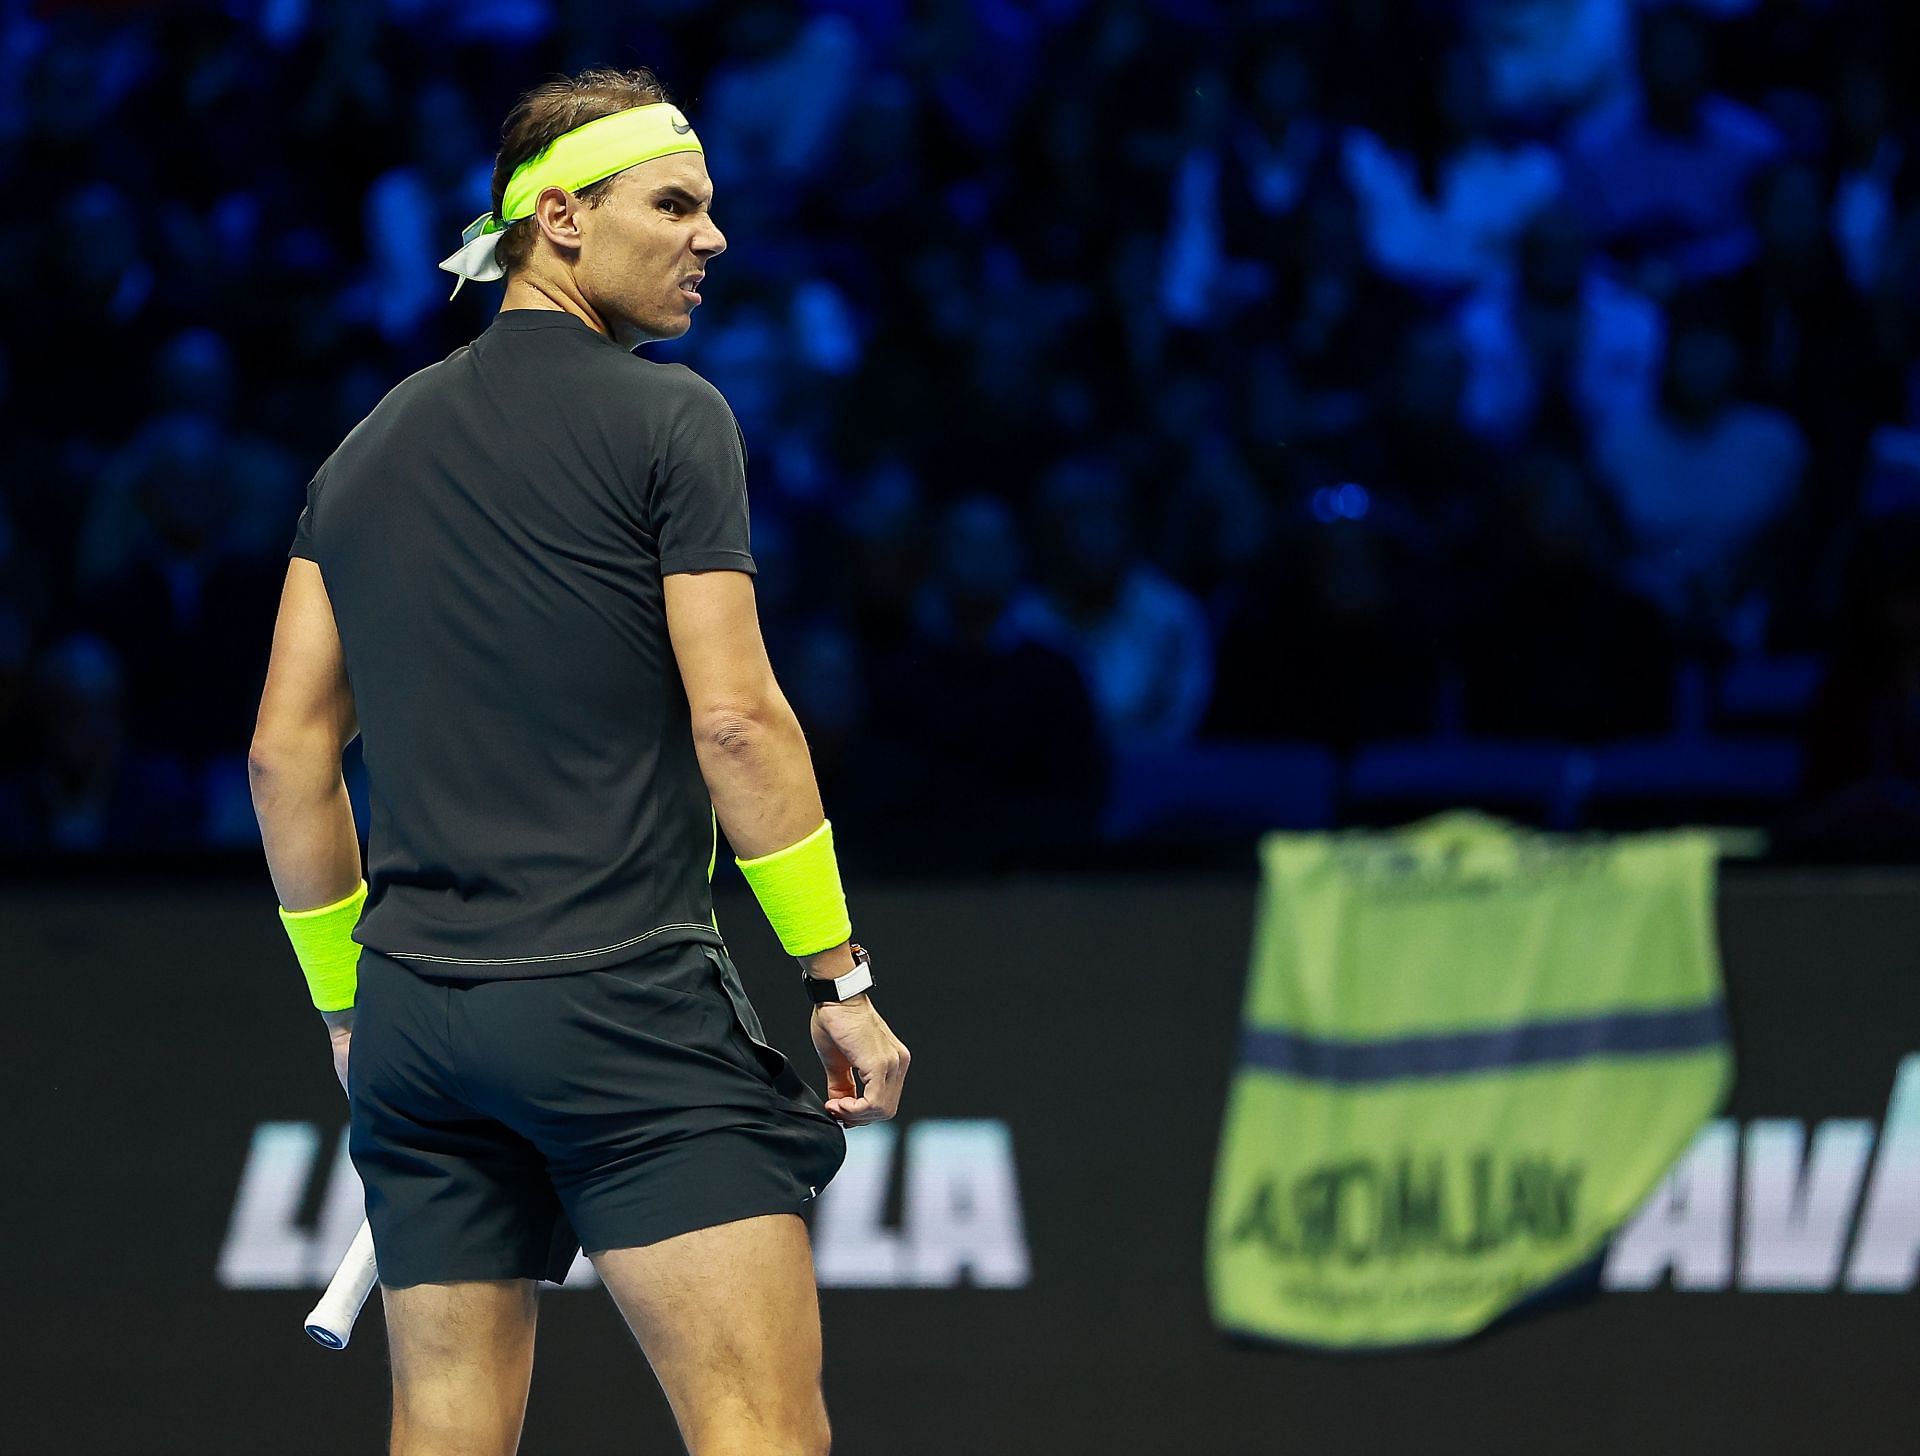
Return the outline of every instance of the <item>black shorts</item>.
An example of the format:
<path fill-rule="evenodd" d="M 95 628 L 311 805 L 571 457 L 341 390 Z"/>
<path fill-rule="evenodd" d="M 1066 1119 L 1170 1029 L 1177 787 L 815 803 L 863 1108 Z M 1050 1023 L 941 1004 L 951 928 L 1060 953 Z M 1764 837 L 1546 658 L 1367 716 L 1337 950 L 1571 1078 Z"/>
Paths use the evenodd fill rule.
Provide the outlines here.
<path fill-rule="evenodd" d="M 782 1054 L 770 1047 L 724 950 L 687 941 L 611 968 L 535 978 L 465 982 L 423 975 L 371 949 L 363 951 L 349 1065 L 352 1159 L 363 1181 L 382 1283 L 390 1285 L 510 1278 L 562 1279 L 576 1252 L 645 1245 L 692 1230 L 761 1214 L 798 1211 L 835 1175 L 845 1157 L 845 1134 Z"/>

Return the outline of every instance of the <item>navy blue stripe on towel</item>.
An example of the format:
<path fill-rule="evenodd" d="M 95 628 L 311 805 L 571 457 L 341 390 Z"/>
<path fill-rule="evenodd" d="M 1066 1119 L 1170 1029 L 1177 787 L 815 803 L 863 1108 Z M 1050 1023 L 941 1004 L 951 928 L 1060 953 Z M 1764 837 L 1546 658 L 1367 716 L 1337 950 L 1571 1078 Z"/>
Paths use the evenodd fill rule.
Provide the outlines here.
<path fill-rule="evenodd" d="M 1708 1048 L 1728 1038 L 1724 1004 L 1716 1004 L 1673 1010 L 1626 1012 L 1520 1024 L 1493 1030 L 1359 1041 L 1307 1037 L 1287 1032 L 1250 1030 L 1243 1034 L 1241 1054 L 1245 1066 L 1335 1083 L 1361 1083 L 1483 1072 L 1609 1056 L 1680 1052 Z"/>

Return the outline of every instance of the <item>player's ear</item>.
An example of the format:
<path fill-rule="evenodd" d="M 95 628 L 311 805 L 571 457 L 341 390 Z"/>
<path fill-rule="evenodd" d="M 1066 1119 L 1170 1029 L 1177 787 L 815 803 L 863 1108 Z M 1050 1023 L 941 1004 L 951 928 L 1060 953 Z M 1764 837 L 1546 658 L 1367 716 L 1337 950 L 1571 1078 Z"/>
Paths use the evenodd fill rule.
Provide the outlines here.
<path fill-rule="evenodd" d="M 535 204 L 534 218 L 543 235 L 557 247 L 568 252 L 577 252 L 582 245 L 581 216 L 587 207 L 577 196 L 558 186 L 549 186 L 542 191 Z"/>

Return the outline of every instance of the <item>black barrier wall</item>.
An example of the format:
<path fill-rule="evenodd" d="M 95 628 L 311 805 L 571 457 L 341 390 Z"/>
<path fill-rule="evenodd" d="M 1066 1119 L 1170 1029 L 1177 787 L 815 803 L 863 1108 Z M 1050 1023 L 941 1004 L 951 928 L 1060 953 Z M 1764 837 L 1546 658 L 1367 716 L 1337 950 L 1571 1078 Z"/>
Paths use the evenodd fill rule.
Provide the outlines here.
<path fill-rule="evenodd" d="M 847 1170 L 816 1209 L 829 1397 L 840 1453 L 1060 1453 L 1904 1452 L 1912 1449 L 1920 1244 L 1920 1097 L 1910 1126 L 1885 1125 L 1902 1059 L 1920 1053 L 1920 876 L 1748 872 L 1722 886 L 1722 937 L 1740 1070 L 1732 1105 L 1635 1229 L 1636 1251 L 1587 1296 L 1449 1351 L 1348 1360 L 1233 1345 L 1209 1328 L 1200 1267 L 1205 1213 L 1255 901 L 1252 877 L 896 886 L 856 893 L 859 935 L 875 949 L 881 1005 L 915 1054 L 901 1121 L 855 1134 Z M 299 1330 L 356 1192 L 335 1161 L 345 1107 L 263 881 L 226 887 L 43 885 L 0 890 L 9 971 L 7 1245 L 13 1252 L 0 1453 L 325 1453 L 384 1449 L 384 1349 L 375 1309 L 343 1355 L 320 1351 Z M 602 1291 L 548 1291 L 524 1451 L 590 1456 L 679 1450 L 663 1400 Z M 772 1038 L 817 1078 L 799 988 L 752 905 L 733 894 L 718 912 Z M 1878 1198 L 1869 1281 L 1850 1280 Z"/>

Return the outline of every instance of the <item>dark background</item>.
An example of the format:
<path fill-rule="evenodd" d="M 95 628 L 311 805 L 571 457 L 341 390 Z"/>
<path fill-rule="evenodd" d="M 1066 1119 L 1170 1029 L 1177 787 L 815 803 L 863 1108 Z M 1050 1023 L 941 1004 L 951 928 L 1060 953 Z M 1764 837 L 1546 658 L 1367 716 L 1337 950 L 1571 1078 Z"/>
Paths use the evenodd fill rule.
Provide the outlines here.
<path fill-rule="evenodd" d="M 862 925 L 894 954 L 886 1010 L 911 1035 L 916 1061 L 903 1119 L 994 1117 L 1011 1125 L 1033 1273 L 1024 1289 L 823 1290 L 827 1393 L 842 1452 L 948 1453 L 1375 1452 L 1903 1452 L 1910 1449 L 1916 1294 L 1607 1293 L 1529 1318 L 1447 1352 L 1340 1359 L 1231 1345 L 1209 1327 L 1202 1276 L 1203 1228 L 1254 909 L 1250 875 L 903 883 L 862 896 Z M 16 1252 L 0 1449 L 13 1454 L 374 1450 L 386 1411 L 380 1317 L 370 1309 L 345 1355 L 322 1353 L 297 1328 L 315 1292 L 222 1291 L 214 1267 L 253 1125 L 269 1119 L 345 1122 L 320 1038 L 253 885 L 44 885 L 0 894 L 8 945 L 13 1052 L 0 1065 L 12 1131 L 6 1241 Z M 1920 1051 L 1920 883 L 1910 874 L 1743 871 L 1722 888 L 1722 939 L 1740 1065 L 1730 1115 L 1881 1118 L 1900 1057 Z M 604 1292 L 546 1292 L 525 1450 L 603 1453 L 674 1449 L 665 1404 Z M 718 910 L 771 1037 L 817 1079 L 785 960 L 743 896 L 724 896 Z M 984 948 L 1021 988 L 1018 1011 L 976 989 Z"/>
<path fill-rule="evenodd" d="M 1920 161 L 1918 12 L 1889 0 L 1245 0 L 829 0 L 702 5 L 689 0 L 227 0 L 223 3 L 0 4 L 0 453 L 0 849 L 22 854 L 258 852 L 243 767 L 292 525 L 314 469 L 391 385 L 480 332 L 499 290 L 447 291 L 434 265 L 481 210 L 499 121 L 529 83 L 586 64 L 655 66 L 701 131 L 730 242 L 689 336 L 650 354 L 686 360 L 723 388 L 749 443 L 759 590 L 776 666 L 807 730 L 845 852 L 864 873 L 1240 861 L 1259 828 L 1387 821 L 1470 801 L 1558 827 L 1716 819 L 1772 827 L 1776 852 L 1800 858 L 1911 859 L 1920 840 Z"/>

